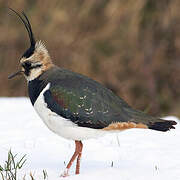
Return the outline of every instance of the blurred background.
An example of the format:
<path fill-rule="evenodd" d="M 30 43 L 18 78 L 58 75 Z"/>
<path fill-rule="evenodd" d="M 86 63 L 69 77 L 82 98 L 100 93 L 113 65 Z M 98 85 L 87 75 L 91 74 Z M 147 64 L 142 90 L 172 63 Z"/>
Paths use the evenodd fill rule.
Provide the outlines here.
<path fill-rule="evenodd" d="M 165 0 L 161 1 L 153 0 L 69 0 L 55 0 L 51 1 L 47 0 L 31 0 L 27 1 L 23 0 L 9 1 L 0 0 L 0 96 L 27 96 L 27 87 L 25 79 L 22 76 L 12 80 L 7 80 L 8 75 L 16 71 L 19 67 L 19 60 L 23 53 L 29 46 L 29 41 L 27 33 L 24 27 L 18 18 L 6 8 L 10 7 L 20 12 L 24 10 L 31 22 L 34 33 L 36 39 L 45 42 L 47 48 L 55 64 L 59 66 L 88 76 L 100 82 L 127 101 L 133 107 L 147 112 L 153 115 L 175 115 L 180 117 L 180 9 L 180 0 Z"/>

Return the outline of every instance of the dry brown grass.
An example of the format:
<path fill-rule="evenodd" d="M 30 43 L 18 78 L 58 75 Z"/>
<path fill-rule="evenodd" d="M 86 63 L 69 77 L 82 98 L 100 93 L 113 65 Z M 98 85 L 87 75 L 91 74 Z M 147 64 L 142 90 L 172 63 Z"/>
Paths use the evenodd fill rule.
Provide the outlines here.
<path fill-rule="evenodd" d="M 4 7 L 9 6 L 20 11 L 24 10 L 31 21 L 36 38 L 44 41 L 55 63 L 60 66 L 86 75 L 104 84 L 127 101 L 131 105 L 142 110 L 147 108 L 153 114 L 178 114 L 180 105 L 180 20 L 180 0 L 171 0 L 162 1 L 150 0 L 124 0 L 120 1 L 112 0 L 79 0 L 73 1 L 61 0 L 47 1 L 49 0 L 29 1 L 25 1 L 21 0 L 9 2 L 1 0 L 0 11 L 0 81 L 1 85 L 0 96 L 20 96 L 27 95 L 24 78 L 20 78 L 13 81 L 7 81 L 7 76 L 18 68 L 18 61 L 20 57 L 29 45 L 26 32 L 24 28 L 17 18 Z"/>

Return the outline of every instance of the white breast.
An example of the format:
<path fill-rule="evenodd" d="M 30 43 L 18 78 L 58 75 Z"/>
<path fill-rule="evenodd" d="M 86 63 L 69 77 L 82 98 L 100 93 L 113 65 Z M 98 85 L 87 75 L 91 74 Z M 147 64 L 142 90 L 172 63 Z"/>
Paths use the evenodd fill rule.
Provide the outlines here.
<path fill-rule="evenodd" d="M 50 87 L 50 83 L 47 84 L 47 85 L 40 94 L 36 101 L 34 105 L 34 107 L 36 111 L 43 121 L 47 126 L 50 130 L 59 135 L 65 138 L 75 140 L 81 140 L 91 138 L 95 138 L 103 135 L 107 132 L 100 130 L 90 128 L 80 127 L 79 127 L 74 123 L 71 120 L 67 119 L 64 118 L 51 111 L 51 110 L 47 108 L 47 105 L 44 99 L 44 92 L 48 90 Z"/>

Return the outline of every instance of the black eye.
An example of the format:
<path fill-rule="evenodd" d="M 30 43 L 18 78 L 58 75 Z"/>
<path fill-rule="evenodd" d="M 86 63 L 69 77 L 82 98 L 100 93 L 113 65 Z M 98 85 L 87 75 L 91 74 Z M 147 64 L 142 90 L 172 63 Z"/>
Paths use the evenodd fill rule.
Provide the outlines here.
<path fill-rule="evenodd" d="M 31 62 L 29 61 L 25 61 L 27 62 L 22 63 L 22 66 L 25 68 L 30 68 L 31 66 Z"/>

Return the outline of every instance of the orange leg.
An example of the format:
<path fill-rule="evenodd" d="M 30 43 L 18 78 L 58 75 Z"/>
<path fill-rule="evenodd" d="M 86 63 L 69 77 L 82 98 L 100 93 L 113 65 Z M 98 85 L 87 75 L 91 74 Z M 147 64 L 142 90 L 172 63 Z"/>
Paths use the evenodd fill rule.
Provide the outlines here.
<path fill-rule="evenodd" d="M 79 174 L 80 172 L 80 162 L 82 154 L 82 151 L 83 145 L 81 141 L 77 141 L 79 142 L 78 152 L 79 151 L 77 159 L 76 168 L 76 174 Z"/>
<path fill-rule="evenodd" d="M 75 145 L 76 145 L 74 154 L 73 155 L 67 166 L 65 171 L 64 172 L 61 176 L 64 177 L 68 176 L 68 172 L 73 163 L 77 156 L 76 170 L 76 174 L 79 174 L 80 172 L 80 160 L 81 158 L 83 145 L 81 141 L 75 141 Z"/>

